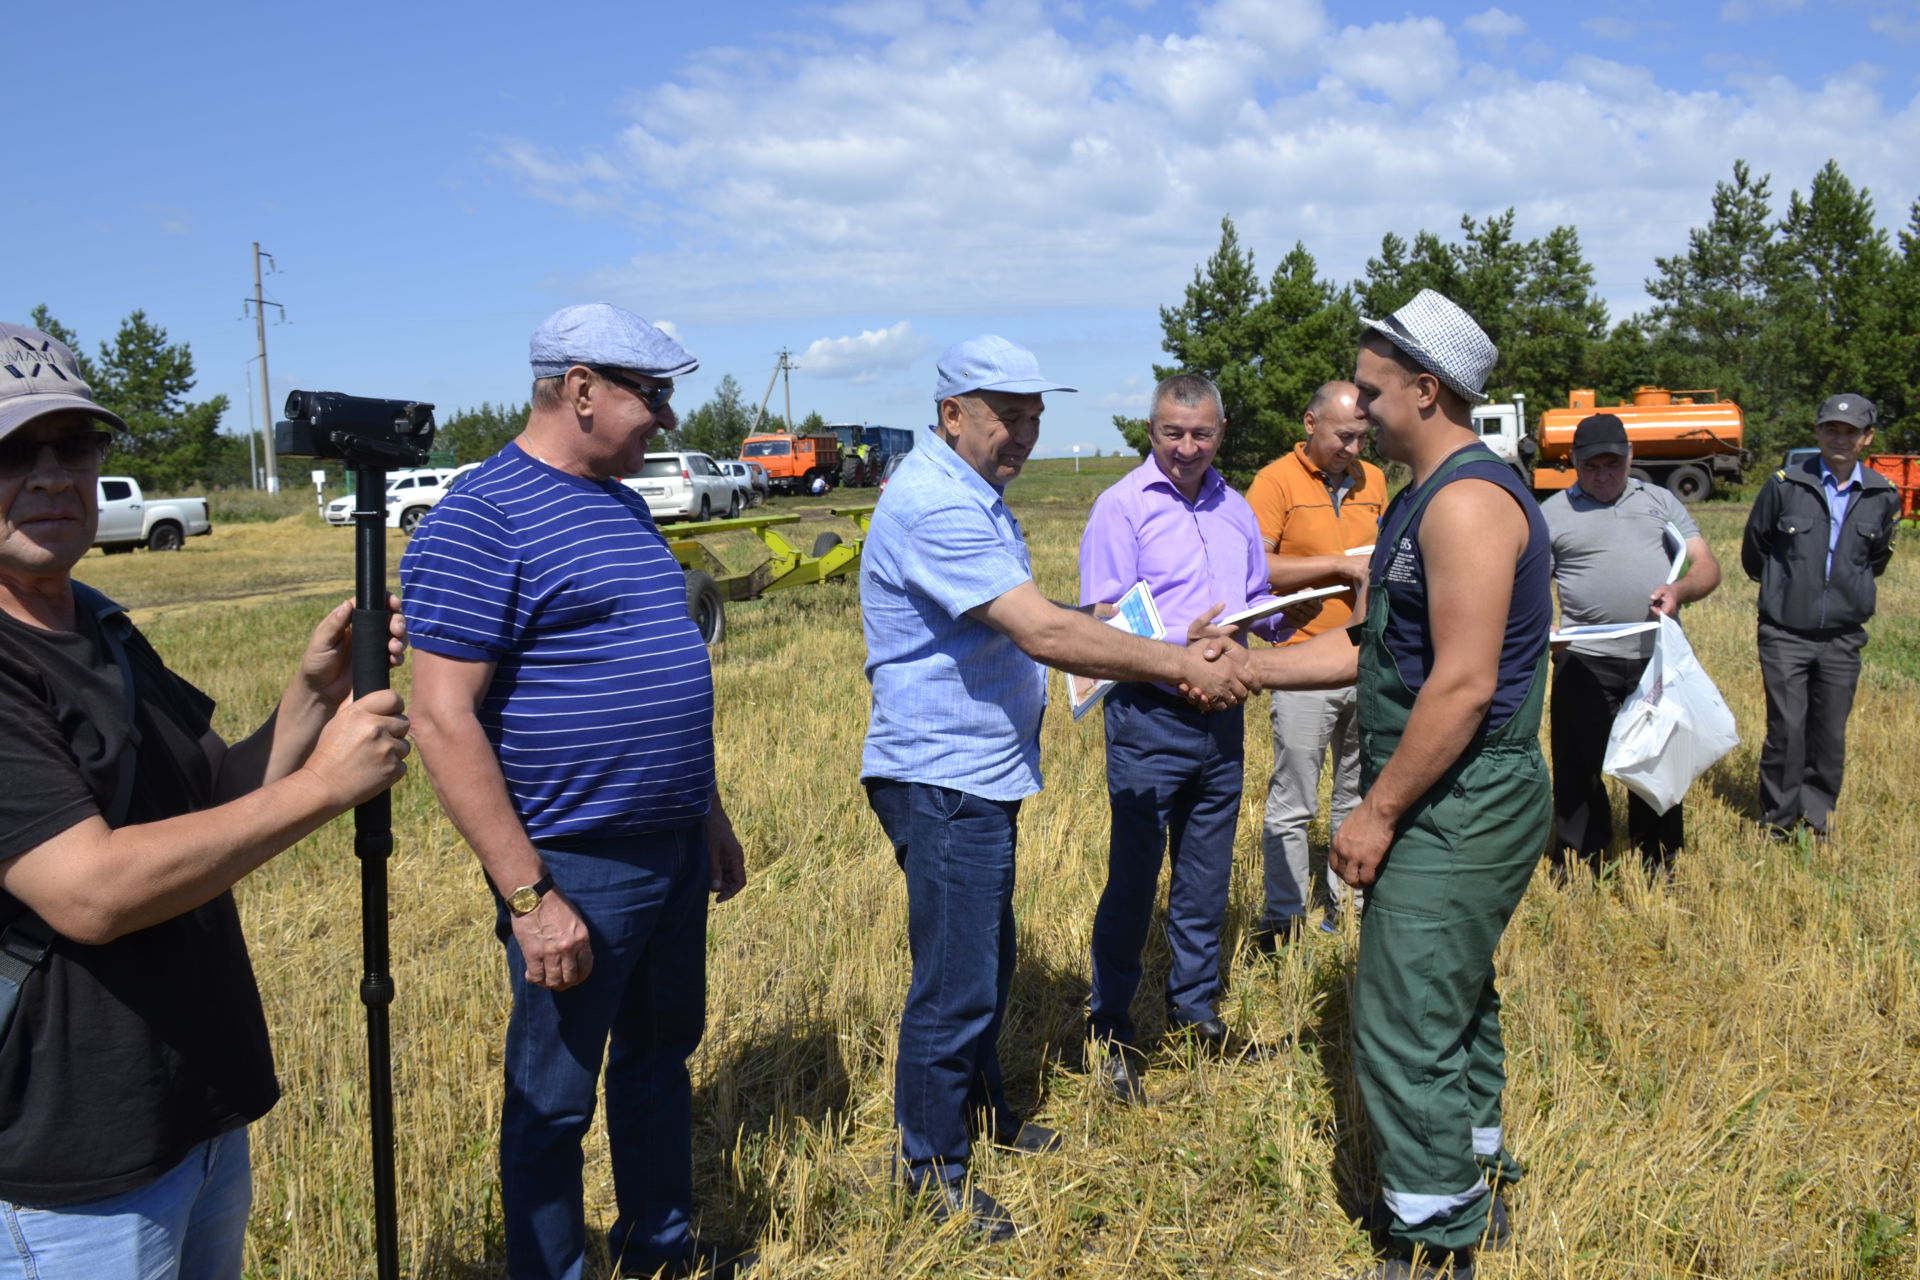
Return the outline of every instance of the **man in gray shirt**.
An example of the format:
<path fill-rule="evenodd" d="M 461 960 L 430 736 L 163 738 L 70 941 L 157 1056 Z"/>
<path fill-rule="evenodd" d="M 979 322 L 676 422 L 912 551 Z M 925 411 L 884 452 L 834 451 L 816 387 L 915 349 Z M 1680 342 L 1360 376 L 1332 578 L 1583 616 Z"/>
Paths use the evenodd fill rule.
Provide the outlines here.
<path fill-rule="evenodd" d="M 1551 540 L 1562 627 L 1601 623 L 1628 623 L 1677 614 L 1679 605 L 1705 597 L 1720 583 L 1720 566 L 1683 505 L 1664 489 L 1630 477 L 1631 448 L 1624 425 L 1615 414 L 1595 414 L 1576 427 L 1573 449 L 1577 483 L 1541 504 Z M 1653 632 L 1618 638 L 1578 641 L 1554 656 L 1550 737 L 1557 836 L 1551 856 L 1560 868 L 1571 853 L 1596 866 L 1612 839 L 1611 809 L 1601 772 L 1610 729 L 1623 701 L 1638 685 L 1652 652 Z M 1685 842 L 1682 804 L 1662 814 L 1631 793 L 1628 802 L 1628 833 L 1650 870 L 1665 870 Z M 1668 524 L 1679 532 L 1689 564 L 1678 581 L 1666 582 L 1675 550 Z"/>

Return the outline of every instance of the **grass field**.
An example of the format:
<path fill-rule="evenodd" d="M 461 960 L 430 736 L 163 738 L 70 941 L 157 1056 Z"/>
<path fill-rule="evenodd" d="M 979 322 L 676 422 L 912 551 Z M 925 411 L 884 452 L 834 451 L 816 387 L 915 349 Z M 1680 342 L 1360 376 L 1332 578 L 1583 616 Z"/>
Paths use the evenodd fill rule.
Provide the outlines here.
<path fill-rule="evenodd" d="M 698 1192 L 703 1234 L 760 1248 L 767 1277 L 1337 1276 L 1367 1258 L 1368 1240 L 1341 1208 L 1369 1181 L 1365 1131 L 1344 1066 L 1346 985 L 1357 936 L 1314 937 L 1271 962 L 1240 947 L 1259 905 L 1258 829 L 1270 749 L 1262 700 L 1249 709 L 1247 779 L 1227 933 L 1228 1017 L 1289 1051 L 1258 1068 L 1155 1056 L 1145 1110 L 1109 1106 L 1078 1068 L 1091 915 L 1104 872 L 1106 817 L 1100 718 L 1072 725 L 1059 700 L 1042 733 L 1046 790 L 1023 810 L 1018 896 L 1021 960 L 1002 1051 L 1015 1100 L 1069 1135 L 1064 1153 L 1030 1160 L 986 1154 L 979 1175 L 1030 1230 L 1006 1247 L 983 1247 L 916 1214 L 886 1183 L 893 1032 L 907 981 L 904 890 L 857 782 L 868 697 L 855 587 L 835 582 L 728 607 L 728 642 L 715 653 L 720 779 L 749 858 L 750 887 L 711 915 L 708 1037 L 694 1061 Z M 1739 719 L 1744 743 L 1691 792 L 1691 844 L 1671 885 L 1652 889 L 1633 874 L 1533 883 L 1501 956 L 1509 1054 L 1508 1143 L 1532 1171 L 1514 1196 L 1515 1246 L 1481 1261 L 1487 1277 L 1920 1277 L 1915 1241 L 1920 1141 L 1920 924 L 1916 923 L 1915 695 L 1920 693 L 1920 569 L 1906 546 L 1885 578 L 1852 726 L 1847 794 L 1827 845 L 1770 846 L 1754 832 L 1753 782 L 1763 703 L 1753 644 L 1753 588 L 1736 570 L 1743 506 L 1716 501 L 1697 512 L 1730 580 L 1683 621 Z M 417 771 L 396 792 L 392 874 L 393 1020 L 402 1271 L 422 1279 L 503 1275 L 494 1161 L 506 979 L 480 874 Z M 287 1096 L 257 1128 L 249 1274 L 287 1279 L 373 1273 L 357 871 L 343 820 L 263 868 L 239 891 Z M 176 555 L 89 556 L 77 575 L 130 603 L 171 663 L 220 700 L 219 728 L 237 737 L 267 711 L 312 620 L 350 588 L 352 534 L 323 528 L 310 511 L 272 523 L 224 525 Z M 1126 462 L 1034 463 L 1008 496 L 1029 533 L 1039 585 L 1058 599 L 1076 595 L 1075 548 L 1090 499 Z M 598 1134 L 588 1147 L 589 1224 L 611 1219 L 611 1188 Z M 1146 1032 L 1158 1030 L 1164 954 L 1154 942 L 1138 1011 Z M 794 542 L 807 547 L 817 529 L 851 530 L 819 507 Z"/>

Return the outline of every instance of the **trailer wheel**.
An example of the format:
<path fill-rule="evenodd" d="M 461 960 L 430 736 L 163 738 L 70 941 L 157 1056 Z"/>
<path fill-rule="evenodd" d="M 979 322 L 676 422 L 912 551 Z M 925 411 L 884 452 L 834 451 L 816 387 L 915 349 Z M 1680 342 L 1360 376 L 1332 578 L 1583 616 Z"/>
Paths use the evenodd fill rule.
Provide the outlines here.
<path fill-rule="evenodd" d="M 1652 485 L 1656 483 L 1651 472 L 1641 466 L 1630 467 L 1629 478 L 1638 480 L 1645 484 Z"/>
<path fill-rule="evenodd" d="M 148 548 L 155 552 L 180 550 L 184 541 L 181 526 L 171 522 L 163 522 L 153 528 L 148 538 Z"/>
<path fill-rule="evenodd" d="M 1666 488 L 1683 503 L 1690 504 L 1707 499 L 1712 494 L 1712 481 L 1710 473 L 1700 466 L 1689 464 L 1677 467 L 1667 475 Z"/>
<path fill-rule="evenodd" d="M 842 540 L 838 534 L 830 531 L 826 531 L 819 534 L 814 542 L 811 554 L 813 558 L 820 558 L 833 548 L 842 544 Z"/>
<path fill-rule="evenodd" d="M 724 614 L 723 599 L 717 584 L 711 576 L 700 570 L 687 570 L 685 579 L 688 613 L 706 645 L 711 646 L 719 643 L 724 637 Z"/>

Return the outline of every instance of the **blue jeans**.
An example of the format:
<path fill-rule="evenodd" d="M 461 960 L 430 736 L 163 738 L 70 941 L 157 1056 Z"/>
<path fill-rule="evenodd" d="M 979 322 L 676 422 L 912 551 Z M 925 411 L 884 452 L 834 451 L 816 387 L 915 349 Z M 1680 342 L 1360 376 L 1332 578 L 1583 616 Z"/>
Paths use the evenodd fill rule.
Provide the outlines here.
<path fill-rule="evenodd" d="M 1135 1034 L 1130 1008 L 1142 977 L 1141 957 L 1152 916 L 1162 858 L 1171 850 L 1166 929 L 1171 958 L 1165 996 L 1170 1018 L 1186 1023 L 1213 1018 L 1220 987 L 1220 937 L 1227 904 L 1235 833 L 1243 779 L 1244 723 L 1241 708 L 1209 714 L 1184 706 L 1146 686 L 1122 684 L 1110 691 L 1104 708 L 1111 817 L 1108 878 L 1096 912 L 1092 935 L 1090 1026 L 1095 1037 L 1131 1043 Z"/>
<path fill-rule="evenodd" d="M 1006 1106 L 997 1047 L 1015 964 L 1015 923 L 1012 908 L 1019 801 L 996 801 L 936 785 L 873 779 L 867 782 L 868 797 L 906 876 L 912 975 L 901 1023 L 895 1082 L 895 1112 L 907 1180 L 912 1184 L 965 1178 L 976 1115 L 984 1111 L 989 1127 L 1010 1134 L 1019 1125 Z"/>
<path fill-rule="evenodd" d="M 597 1076 L 605 1058 L 607 1127 L 618 1212 L 607 1245 L 616 1264 L 652 1266 L 691 1254 L 691 1088 L 686 1062 L 702 1035 L 705 1012 L 705 944 L 709 869 L 703 824 L 673 830 L 597 841 L 536 842 L 556 886 L 583 917 L 591 938 L 593 968 L 585 982 L 559 993 L 530 985 L 502 903 L 497 908 L 513 997 L 505 1048 L 505 1089 L 500 1150 L 502 1204 L 509 1275 L 575 1280 L 582 1274 L 585 1241 L 582 1142 L 595 1112 Z"/>
<path fill-rule="evenodd" d="M 0 1201 L 0 1227 L 6 1234 L 0 1245 L 0 1280 L 239 1280 L 251 1191 L 248 1132 L 243 1126 L 194 1147 L 176 1166 L 136 1189 L 99 1200 L 42 1209 Z"/>

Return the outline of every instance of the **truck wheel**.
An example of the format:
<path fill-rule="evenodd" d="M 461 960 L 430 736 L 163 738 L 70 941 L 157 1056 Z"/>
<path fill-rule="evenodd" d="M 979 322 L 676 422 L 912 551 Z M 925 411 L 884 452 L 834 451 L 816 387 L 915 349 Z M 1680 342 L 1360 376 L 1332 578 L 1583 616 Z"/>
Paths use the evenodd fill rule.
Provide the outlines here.
<path fill-rule="evenodd" d="M 412 536 L 420 522 L 430 508 L 418 506 L 408 508 L 402 512 L 399 518 L 399 527 L 408 537 Z"/>
<path fill-rule="evenodd" d="M 1629 478 L 1639 480 L 1645 484 L 1652 485 L 1656 483 L 1652 474 L 1646 468 L 1635 466 L 1630 469 Z"/>
<path fill-rule="evenodd" d="M 717 584 L 711 576 L 700 570 L 687 570 L 685 579 L 688 613 L 700 634 L 704 643 L 711 646 L 720 642 L 724 636 L 724 618 L 723 599 Z"/>
<path fill-rule="evenodd" d="M 823 556 L 832 549 L 842 544 L 841 536 L 833 532 L 827 531 L 819 534 L 814 542 L 811 554 L 816 559 Z"/>
<path fill-rule="evenodd" d="M 1710 473 L 1699 465 L 1687 464 L 1675 468 L 1666 478 L 1666 489 L 1683 503 L 1690 504 L 1707 499 L 1712 494 L 1712 482 Z"/>
<path fill-rule="evenodd" d="M 157 552 L 164 551 L 179 551 L 184 541 L 181 526 L 171 522 L 164 522 L 155 526 L 150 533 L 147 542 L 149 549 Z"/>

